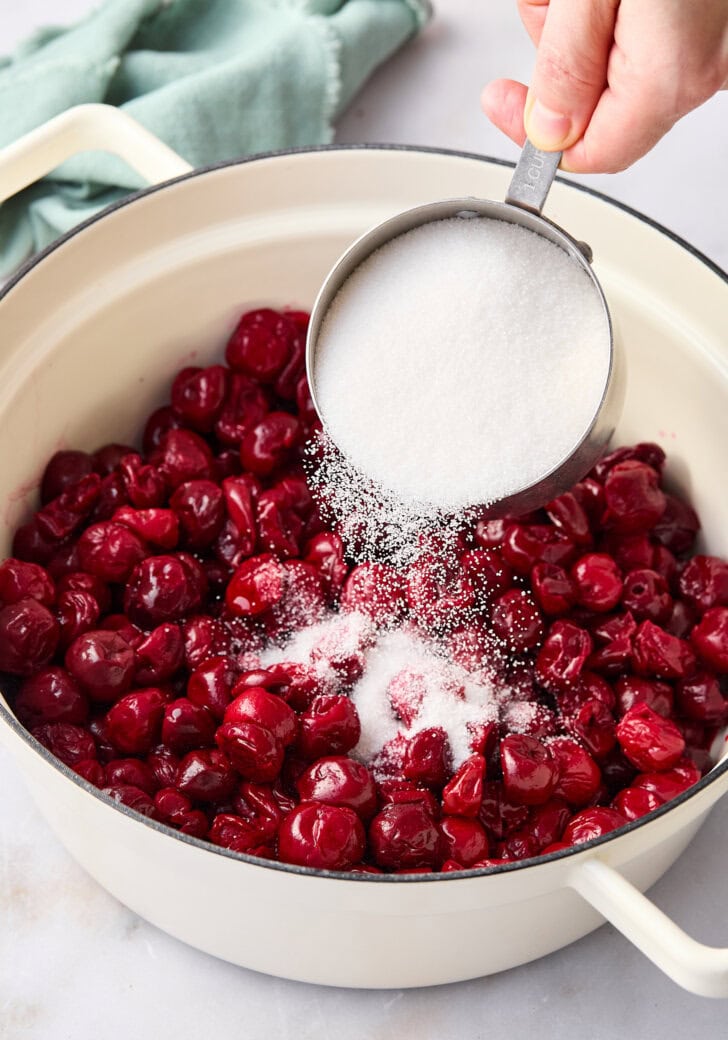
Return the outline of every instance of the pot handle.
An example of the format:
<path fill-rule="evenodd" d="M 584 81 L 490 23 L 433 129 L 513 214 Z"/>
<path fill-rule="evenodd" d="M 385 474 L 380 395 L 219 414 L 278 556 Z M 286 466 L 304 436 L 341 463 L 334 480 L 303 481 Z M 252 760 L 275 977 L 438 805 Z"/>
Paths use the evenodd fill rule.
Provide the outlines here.
<path fill-rule="evenodd" d="M 715 948 L 699 943 L 688 935 L 648 899 L 620 873 L 597 858 L 591 858 L 576 868 L 568 884 L 609 921 L 675 982 L 689 991 L 702 996 L 715 997 L 728 997 L 728 948 Z"/>
<path fill-rule="evenodd" d="M 106 104 L 90 103 L 73 107 L 46 122 L 0 151 L 0 203 L 38 180 L 72 155 L 85 150 L 105 150 L 119 156 L 152 184 L 190 172 L 193 168 L 172 150 L 122 110 Z"/>

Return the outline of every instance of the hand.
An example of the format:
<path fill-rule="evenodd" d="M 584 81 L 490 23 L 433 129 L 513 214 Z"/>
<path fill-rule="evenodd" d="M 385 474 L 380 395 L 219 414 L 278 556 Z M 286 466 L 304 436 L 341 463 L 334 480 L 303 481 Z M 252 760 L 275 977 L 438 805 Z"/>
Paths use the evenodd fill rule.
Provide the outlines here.
<path fill-rule="evenodd" d="M 573 172 L 615 172 L 625 168 L 647 153 L 678 120 L 728 84 L 728 0 L 518 0 L 519 13 L 538 53 L 530 89 L 512 80 L 494 80 L 483 91 L 482 104 L 491 121 L 521 146 L 527 134 L 534 146 L 547 151 L 564 151 L 561 168 Z"/>

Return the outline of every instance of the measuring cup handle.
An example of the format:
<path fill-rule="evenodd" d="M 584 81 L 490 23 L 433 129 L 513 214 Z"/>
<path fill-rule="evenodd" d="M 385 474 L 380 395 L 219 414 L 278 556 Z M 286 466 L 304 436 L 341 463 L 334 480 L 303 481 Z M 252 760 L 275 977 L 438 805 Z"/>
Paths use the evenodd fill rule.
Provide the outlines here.
<path fill-rule="evenodd" d="M 546 152 L 535 148 L 527 138 L 508 189 L 505 201 L 535 213 L 540 214 L 553 181 L 561 159 L 562 152 Z"/>

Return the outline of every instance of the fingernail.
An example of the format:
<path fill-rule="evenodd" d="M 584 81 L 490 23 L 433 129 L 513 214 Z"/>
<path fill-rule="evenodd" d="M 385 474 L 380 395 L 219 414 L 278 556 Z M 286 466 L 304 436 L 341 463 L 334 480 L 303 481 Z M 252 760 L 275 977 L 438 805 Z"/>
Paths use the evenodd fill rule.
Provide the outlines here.
<path fill-rule="evenodd" d="M 546 151 L 556 151 L 563 147 L 569 136 L 572 124 L 569 116 L 551 109 L 535 98 L 525 113 L 525 127 L 528 137 L 536 147 Z"/>

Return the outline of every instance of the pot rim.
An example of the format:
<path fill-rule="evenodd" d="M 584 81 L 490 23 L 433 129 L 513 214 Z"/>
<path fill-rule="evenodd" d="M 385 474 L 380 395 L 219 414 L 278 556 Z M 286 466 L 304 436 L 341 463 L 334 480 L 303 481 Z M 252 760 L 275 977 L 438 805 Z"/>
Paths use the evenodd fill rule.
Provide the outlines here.
<path fill-rule="evenodd" d="M 48 764 L 87 793 L 139 824 L 145 825 L 161 834 L 199 849 L 260 868 L 307 876 L 379 884 L 404 884 L 454 881 L 526 870 L 569 858 L 650 825 L 677 807 L 686 803 L 728 772 L 728 755 L 692 786 L 648 814 L 597 838 L 548 854 L 487 867 L 426 874 L 356 874 L 301 866 L 265 859 L 215 845 L 208 841 L 184 834 L 164 823 L 147 817 L 116 801 L 80 776 L 43 746 L 19 721 L 10 710 L 0 703 L 0 720 Z M 409 152 L 469 159 L 510 168 L 516 165 L 513 161 L 455 149 L 401 144 L 362 143 L 340 145 L 336 144 L 276 150 L 207 165 L 125 196 L 72 228 L 42 250 L 25 261 L 0 289 L 0 302 L 38 264 L 69 240 L 108 215 L 141 199 L 179 183 L 217 170 L 273 158 L 324 152 L 347 152 L 366 151 Z M 591 187 L 557 176 L 557 182 L 596 198 L 619 209 L 655 230 L 689 253 L 728 285 L 728 273 L 699 250 L 657 221 Z"/>

